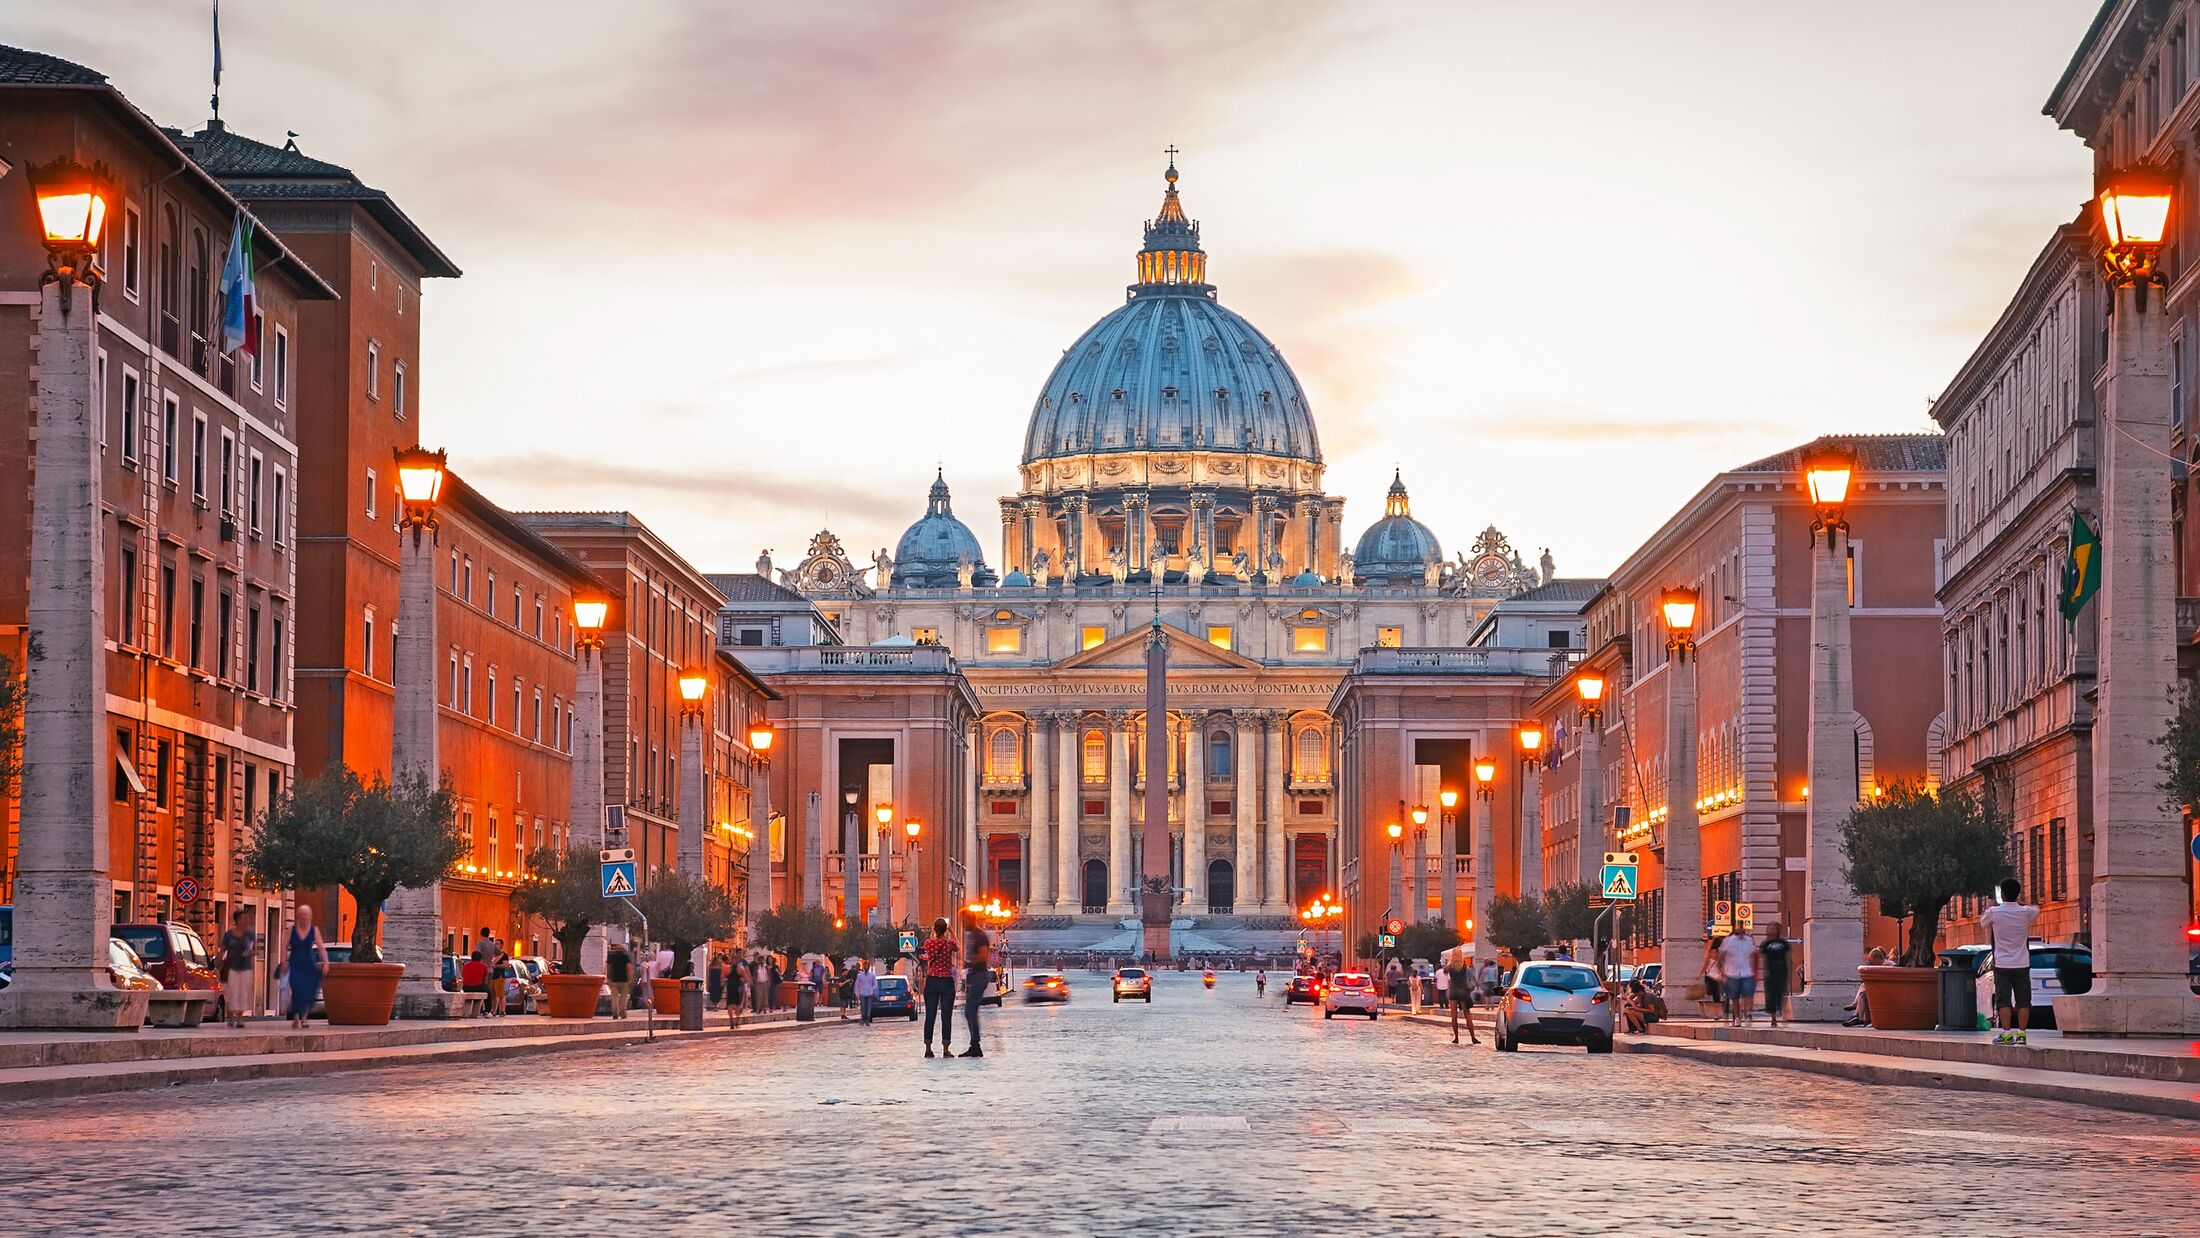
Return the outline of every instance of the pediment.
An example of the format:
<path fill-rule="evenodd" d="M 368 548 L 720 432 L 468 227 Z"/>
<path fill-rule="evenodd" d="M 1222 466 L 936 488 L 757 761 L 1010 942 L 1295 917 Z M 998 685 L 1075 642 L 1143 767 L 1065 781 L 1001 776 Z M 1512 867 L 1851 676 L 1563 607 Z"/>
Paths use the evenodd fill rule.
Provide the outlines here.
<path fill-rule="evenodd" d="M 1054 670 L 1144 670 L 1150 626 L 1142 625 L 1055 664 Z M 1261 663 L 1215 645 L 1171 625 L 1163 624 L 1162 630 L 1168 642 L 1168 664 L 1174 670 L 1207 668 L 1218 669 L 1263 670 Z"/>

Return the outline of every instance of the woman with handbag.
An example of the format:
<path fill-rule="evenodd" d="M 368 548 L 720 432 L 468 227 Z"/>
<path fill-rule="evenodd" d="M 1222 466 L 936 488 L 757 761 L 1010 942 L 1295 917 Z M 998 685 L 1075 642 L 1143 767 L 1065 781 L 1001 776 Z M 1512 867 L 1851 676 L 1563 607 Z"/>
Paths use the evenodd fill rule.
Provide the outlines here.
<path fill-rule="evenodd" d="M 1723 973 L 1717 951 L 1706 949 L 1705 960 L 1700 979 L 1703 990 L 1703 1001 L 1706 1006 L 1717 1005 L 1722 1006 L 1722 1017 L 1725 1009 L 1725 996 L 1723 992 Z"/>

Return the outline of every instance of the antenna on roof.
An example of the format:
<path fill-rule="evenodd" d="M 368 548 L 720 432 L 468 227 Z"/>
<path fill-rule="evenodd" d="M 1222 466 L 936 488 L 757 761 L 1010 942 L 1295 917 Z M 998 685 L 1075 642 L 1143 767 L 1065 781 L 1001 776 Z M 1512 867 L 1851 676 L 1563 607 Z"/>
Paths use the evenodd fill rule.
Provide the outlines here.
<path fill-rule="evenodd" d="M 212 75 L 213 89 L 210 101 L 212 123 L 209 128 L 219 128 L 219 105 L 221 77 L 223 67 L 219 20 L 219 0 L 212 0 L 212 27 L 213 49 Z"/>

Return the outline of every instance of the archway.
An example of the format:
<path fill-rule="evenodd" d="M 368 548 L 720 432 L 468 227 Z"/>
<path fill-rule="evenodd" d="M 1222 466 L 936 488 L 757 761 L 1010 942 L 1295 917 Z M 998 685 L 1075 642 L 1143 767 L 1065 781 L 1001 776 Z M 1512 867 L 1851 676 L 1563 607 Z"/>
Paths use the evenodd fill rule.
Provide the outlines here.
<path fill-rule="evenodd" d="M 1083 886 L 1081 902 L 1082 910 L 1088 913 L 1098 913 L 1105 912 L 1108 900 L 1107 862 L 1098 858 L 1086 860 L 1083 869 Z"/>
<path fill-rule="evenodd" d="M 1217 914 L 1230 914 L 1234 912 L 1234 871 L 1231 862 L 1225 859 L 1216 859 L 1209 864 L 1207 873 L 1208 903 L 1211 911 Z"/>

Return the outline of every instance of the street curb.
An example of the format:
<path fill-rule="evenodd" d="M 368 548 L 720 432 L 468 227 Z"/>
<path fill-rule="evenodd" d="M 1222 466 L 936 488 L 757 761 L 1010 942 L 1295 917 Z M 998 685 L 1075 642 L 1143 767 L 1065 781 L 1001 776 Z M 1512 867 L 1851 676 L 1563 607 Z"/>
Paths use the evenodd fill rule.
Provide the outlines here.
<path fill-rule="evenodd" d="M 1782 1047 L 1819 1052 L 1855 1053 L 1922 1063 L 1948 1062 L 1993 1067 L 2010 1067 L 2012 1052 L 2023 1059 L 2022 1068 L 2111 1079 L 2149 1080 L 2200 1085 L 2200 1056 L 2124 1052 L 2109 1044 L 2043 1039 L 2016 1050 L 1993 1044 L 1982 1036 L 1965 1039 L 1894 1035 L 1821 1026 L 1799 1028 L 1731 1025 L 1693 1021 L 1664 1021 L 1654 1026 L 1653 1034 L 1711 1043 Z"/>
<path fill-rule="evenodd" d="M 1622 1051 L 1680 1057 L 1722 1066 L 1775 1067 L 1869 1083 L 2024 1096 L 2157 1116 L 2200 1120 L 2200 1095 L 2183 1089 L 2183 1085 L 2149 1080 L 2118 1080 L 2110 1087 L 2102 1077 L 2033 1068 L 1952 1063 L 1931 1064 L 1876 1055 L 1852 1054 L 1813 1050 L 1783 1051 L 1779 1048 L 1703 1041 L 1675 1037 L 1622 1037 L 1616 1044 Z"/>
<path fill-rule="evenodd" d="M 611 1033 L 573 1034 L 552 1037 L 433 1042 L 385 1049 L 164 1060 L 146 1069 L 72 1070 L 43 1077 L 0 1078 L 0 1103 L 69 1098 L 180 1086 L 186 1084 L 304 1077 L 460 1060 L 489 1060 L 566 1050 L 622 1048 L 649 1044 L 647 1029 L 623 1030 Z M 698 1033 L 659 1029 L 657 1043 L 674 1044 L 691 1041 L 778 1033 L 835 1026 L 856 1026 L 852 1021 L 819 1019 L 807 1025 L 789 1020 L 774 1020 L 735 1028 L 708 1027 Z M 32 1070 L 54 1071 L 60 1068 L 40 1067 Z"/>

